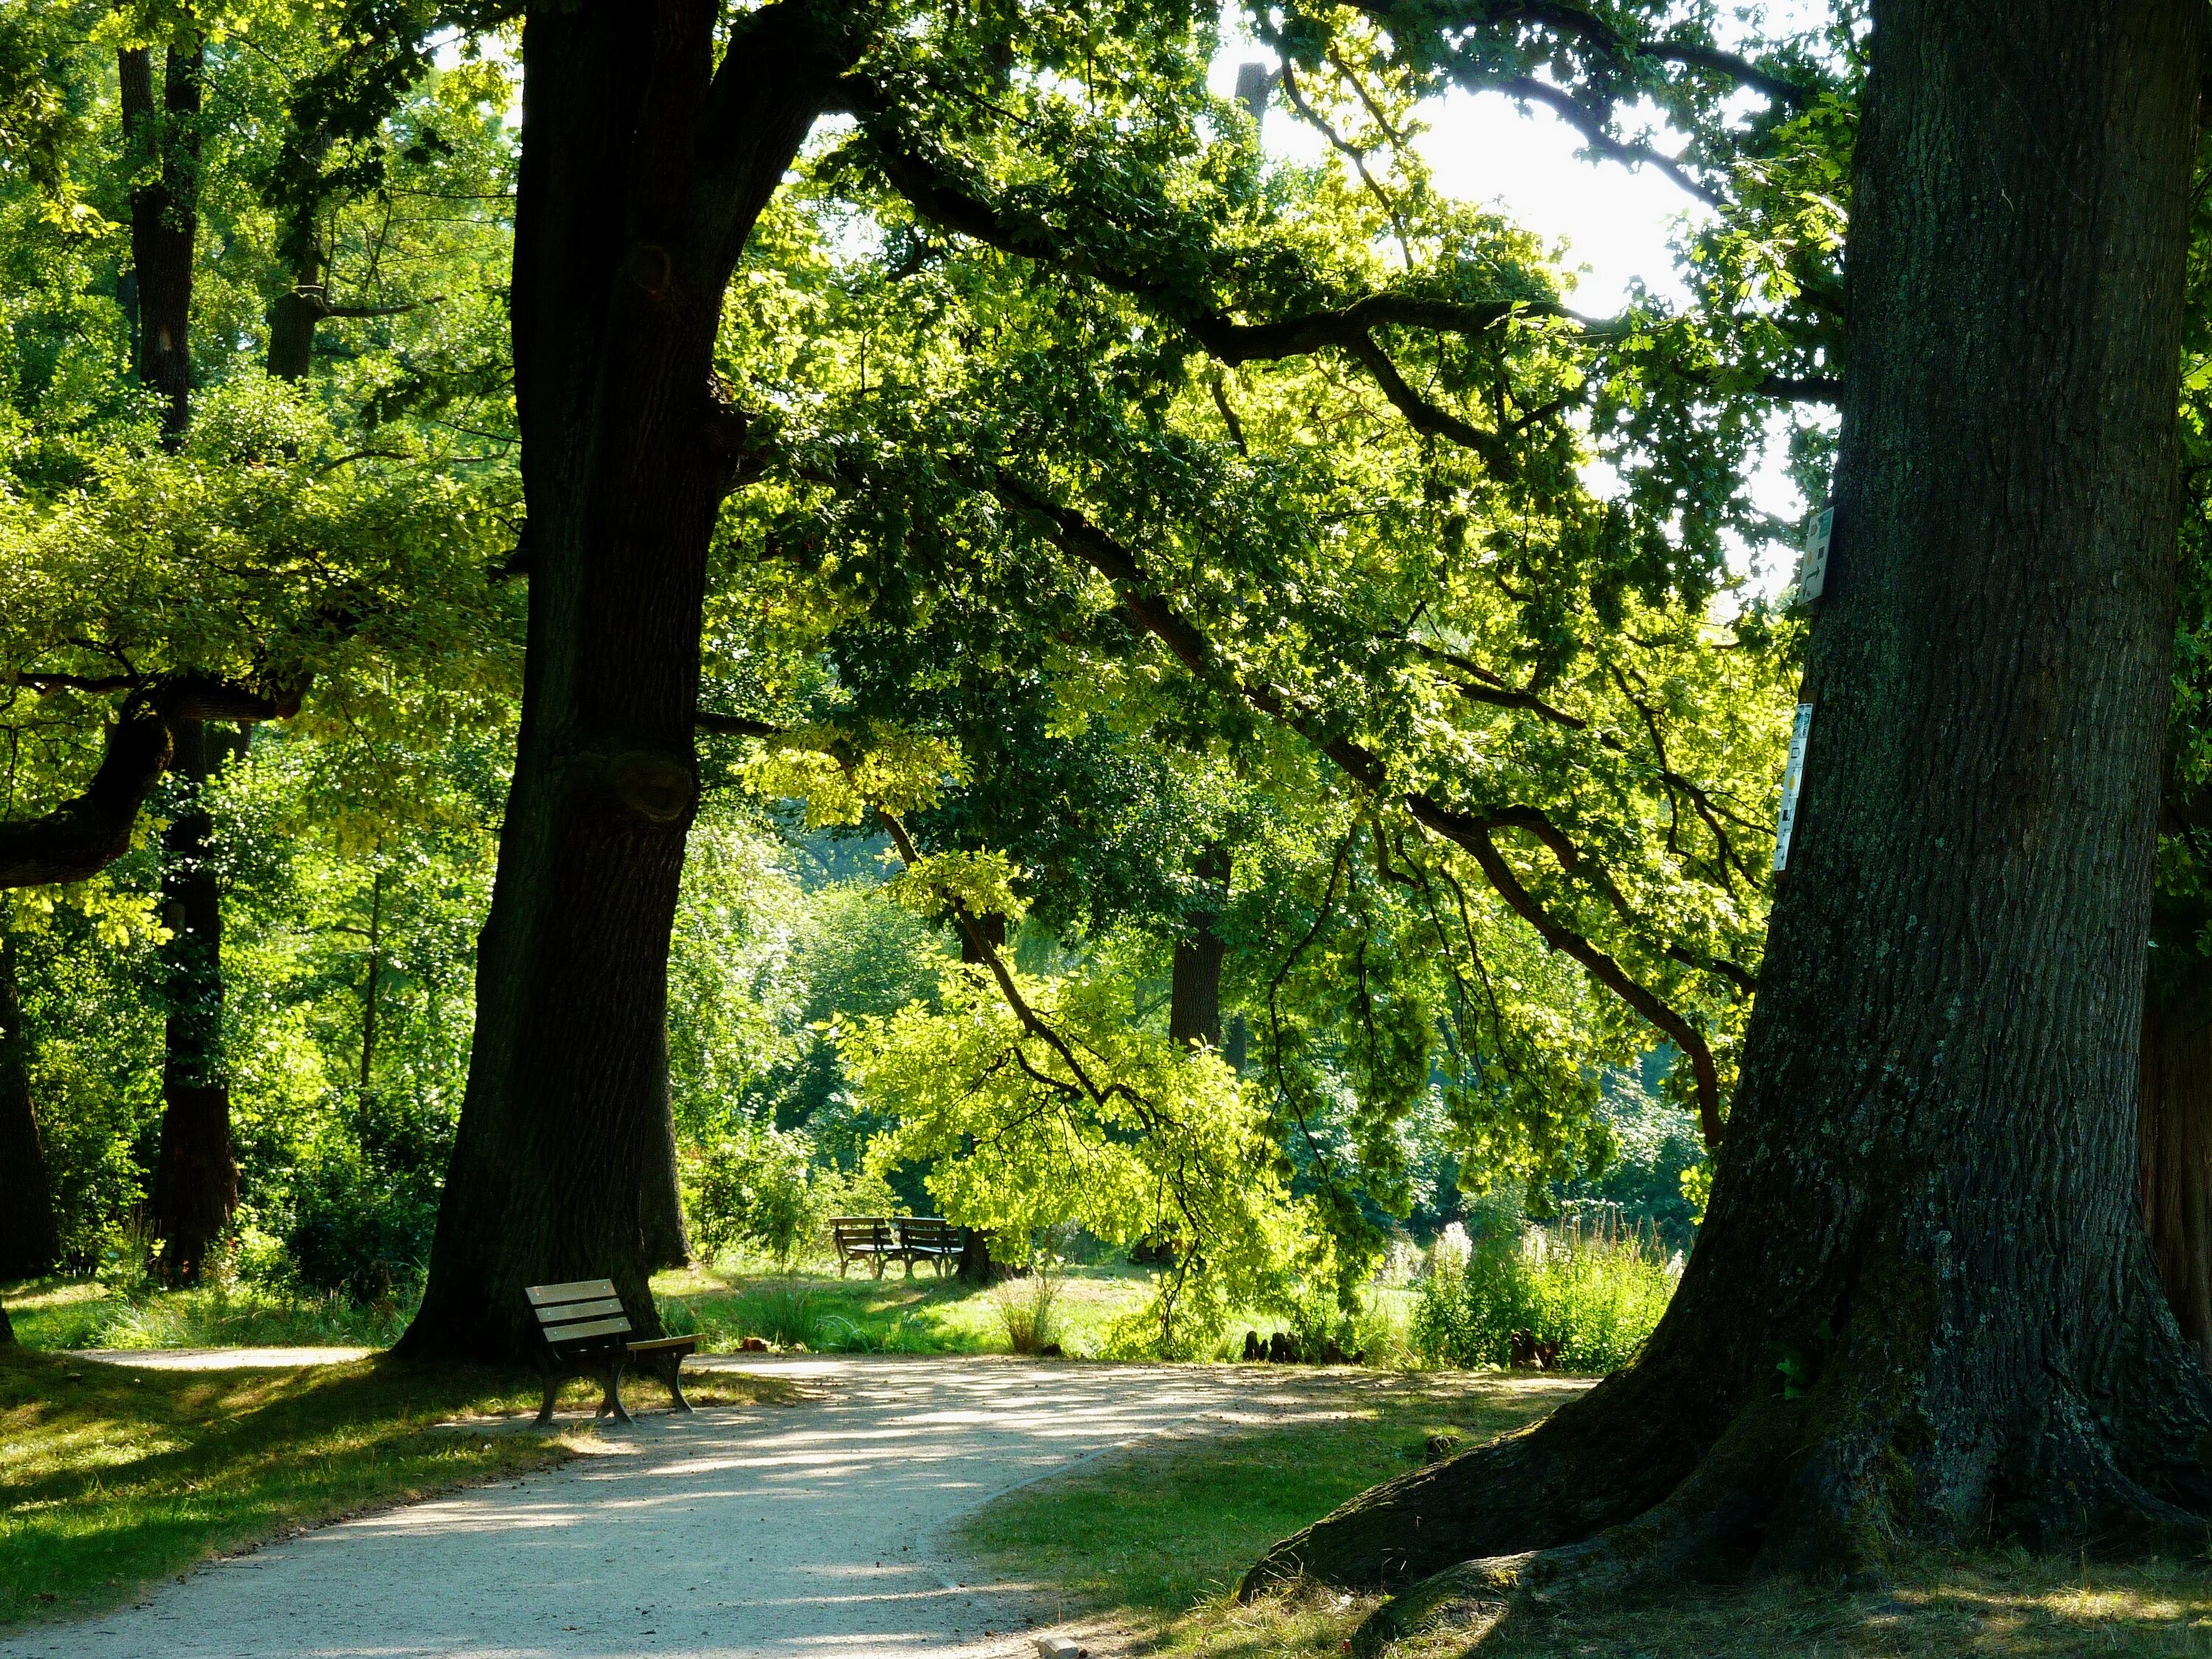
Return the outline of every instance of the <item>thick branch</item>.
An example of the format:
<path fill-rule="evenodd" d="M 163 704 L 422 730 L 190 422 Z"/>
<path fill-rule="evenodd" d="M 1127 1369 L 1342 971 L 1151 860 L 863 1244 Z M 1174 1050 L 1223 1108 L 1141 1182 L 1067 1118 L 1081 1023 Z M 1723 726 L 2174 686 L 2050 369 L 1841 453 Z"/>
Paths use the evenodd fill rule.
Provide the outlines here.
<path fill-rule="evenodd" d="M 1489 838 L 1492 829 L 1515 826 L 1537 836 L 1568 871 L 1583 861 L 1571 840 L 1540 809 L 1511 806 L 1479 818 L 1444 806 L 1425 793 L 1412 792 L 1402 797 L 1413 817 L 1468 850 L 1495 890 L 1553 948 L 1565 951 L 1673 1042 L 1691 1061 L 1706 1144 L 1717 1146 L 1721 1131 L 1717 1068 L 1708 1045 L 1694 1026 L 1627 973 L 1617 961 L 1553 916 L 1516 878 Z M 1000 476 L 990 485 L 1002 500 L 1048 521 L 1058 543 L 1109 579 L 1122 596 L 1125 612 L 1157 637 L 1197 677 L 1293 727 L 1363 786 L 1379 792 L 1388 782 L 1388 769 L 1375 753 L 1347 738 L 1318 738 L 1308 728 L 1312 723 L 1273 689 L 1248 686 L 1237 678 L 1204 635 L 1157 595 L 1132 553 L 1082 516 Z"/>
<path fill-rule="evenodd" d="M 126 853 L 139 811 L 161 777 L 171 755 L 171 722 L 180 720 L 259 721 L 297 713 L 298 696 L 274 699 L 204 677 L 185 676 L 159 684 L 130 699 L 108 732 L 101 763 L 85 792 L 37 818 L 0 823 L 0 889 L 86 880 Z"/>
<path fill-rule="evenodd" d="M 696 709 L 693 717 L 695 728 L 714 735 L 765 738 L 782 735 L 784 728 L 748 717 Z"/>
<path fill-rule="evenodd" d="M 1742 56 L 1699 42 L 1665 39 L 1638 40 L 1582 7 L 1556 0 L 1510 0 L 1506 3 L 1472 3 L 1458 16 L 1431 4 L 1408 4 L 1401 0 L 1350 0 L 1353 6 L 1396 31 L 1410 27 L 1456 27 L 1534 24 L 1573 40 L 1625 65 L 1639 57 L 1719 76 L 1759 91 L 1771 100 L 1797 110 L 1810 106 L 1819 90 L 1770 71 Z"/>
<path fill-rule="evenodd" d="M 1553 917 L 1519 880 L 1490 838 L 1487 822 L 1441 805 L 1425 795 L 1409 795 L 1407 802 L 1413 817 L 1471 853 L 1492 889 L 1553 948 L 1568 955 L 1676 1045 L 1691 1061 L 1696 1087 L 1703 1137 L 1709 1150 L 1718 1146 L 1721 1136 L 1717 1067 L 1702 1035 L 1682 1017 L 1630 975 L 1615 959 Z"/>

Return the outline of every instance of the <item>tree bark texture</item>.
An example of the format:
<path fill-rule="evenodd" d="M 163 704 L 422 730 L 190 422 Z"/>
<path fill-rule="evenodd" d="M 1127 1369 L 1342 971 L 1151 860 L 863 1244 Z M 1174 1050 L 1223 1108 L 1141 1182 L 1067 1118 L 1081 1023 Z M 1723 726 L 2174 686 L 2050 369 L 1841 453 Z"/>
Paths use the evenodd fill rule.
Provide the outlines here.
<path fill-rule="evenodd" d="M 215 862 L 214 825 L 204 798 L 207 787 L 237 745 L 229 732 L 191 719 L 173 723 L 174 769 L 190 793 L 165 835 L 161 919 L 171 934 L 161 952 L 167 1012 L 163 1076 L 164 1114 L 151 1208 L 164 1277 L 174 1284 L 192 1284 L 199 1279 L 209 1248 L 222 1234 L 238 1203 L 238 1182 L 223 1049 L 224 986 L 222 964 L 221 884 Z"/>
<path fill-rule="evenodd" d="M 265 367 L 271 376 L 294 381 L 304 380 L 311 371 L 316 328 L 330 313 L 319 251 L 303 253 L 295 268 L 293 283 L 270 303 L 267 319 L 269 333 Z"/>
<path fill-rule="evenodd" d="M 2207 1366 L 2212 1368 L 2212 974 L 2201 969 L 2179 988 L 2160 997 L 2155 986 L 2147 994 L 2142 1030 L 2138 1129 L 2140 1181 L 2144 1220 L 2166 1297 L 2183 1336 Z"/>
<path fill-rule="evenodd" d="M 964 927 L 960 930 L 960 959 L 964 963 L 977 965 L 988 963 L 993 951 L 1003 951 L 1006 946 L 1008 930 L 1006 915 L 998 913 L 987 913 L 973 917 L 973 930 Z"/>
<path fill-rule="evenodd" d="M 1206 898 L 1184 913 L 1185 933 L 1176 942 L 1171 971 L 1170 1033 L 1172 1041 L 1188 1045 L 1202 1044 L 1218 1052 L 1222 1048 L 1223 1033 L 1220 1004 L 1220 981 L 1227 945 L 1216 930 L 1221 909 L 1225 905 L 1231 865 L 1226 850 L 1217 846 L 1207 848 L 1194 863 L 1193 874 L 1206 885 Z"/>
<path fill-rule="evenodd" d="M 1248 1583 L 1296 1573 L 1374 1586 L 1440 1576 L 1385 1607 L 1362 1645 L 1451 1608 L 1574 1583 L 1601 1588 L 1752 1565 L 1876 1571 L 1894 1540 L 2010 1535 L 2045 1548 L 2138 1537 L 2212 1510 L 2212 1480 L 2196 1449 L 2212 1419 L 2212 1390 L 2166 1308 L 2136 1202 L 2135 1111 L 2154 823 L 2171 662 L 2178 499 L 2175 425 L 2185 235 L 2204 15 L 2194 0 L 2124 0 L 2092 9 L 2047 0 L 1996 9 L 1946 0 L 1877 0 L 1849 250 L 1850 341 L 1830 575 L 1807 667 L 1814 717 L 1796 835 L 1775 891 L 1765 965 L 1710 1212 L 1674 1304 L 1639 1360 L 1526 1435 L 1399 1479 L 1279 1547 Z"/>
<path fill-rule="evenodd" d="M 125 150 L 132 173 L 130 191 L 131 252 L 139 321 L 137 371 L 141 384 L 161 394 L 163 437 L 173 447 L 180 443 L 189 421 L 191 368 L 190 335 L 200 150 L 199 130 L 205 49 L 204 37 L 187 33 L 165 47 L 158 102 L 152 50 L 135 47 L 118 53 L 119 97 Z"/>
<path fill-rule="evenodd" d="M 30 1046 L 24 1024 L 18 982 L 16 947 L 13 935 L 0 932 L 0 1279 L 27 1278 L 50 1271 L 59 1254 L 59 1242 L 48 1171 L 40 1140 L 30 1082 Z"/>
<path fill-rule="evenodd" d="M 675 1249 L 665 1037 L 667 951 L 697 772 L 692 741 L 708 540 L 720 501 L 732 485 L 744 424 L 714 384 L 712 353 L 728 279 L 746 239 L 850 58 L 848 8 L 782 3 L 743 15 L 717 69 L 712 0 L 589 1 L 532 11 L 527 21 L 512 319 L 532 586 L 523 714 L 492 908 L 478 946 L 477 1014 L 468 1087 L 421 1310 L 404 1341 L 410 1352 L 514 1357 L 535 1340 L 522 1290 L 538 1282 L 611 1275 L 641 1329 L 653 1324 L 647 1274 Z"/>

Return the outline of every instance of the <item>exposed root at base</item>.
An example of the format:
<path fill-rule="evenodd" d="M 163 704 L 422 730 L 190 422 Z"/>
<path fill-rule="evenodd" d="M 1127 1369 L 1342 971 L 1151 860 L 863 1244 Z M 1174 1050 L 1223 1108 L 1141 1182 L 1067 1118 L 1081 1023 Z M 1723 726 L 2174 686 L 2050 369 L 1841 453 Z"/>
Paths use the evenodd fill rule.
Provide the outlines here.
<path fill-rule="evenodd" d="M 1510 1619 L 1571 1602 L 1630 1599 L 1690 1582 L 1712 1582 L 1739 1576 L 1758 1551 L 1762 1528 L 1779 1492 L 1778 1480 L 1802 1419 L 1799 1407 L 1777 1400 L 1747 1410 L 1674 1494 L 1633 1521 L 1611 1527 L 1579 1543 L 1462 1562 L 1431 1576 L 1381 1606 L 1354 1633 L 1354 1655 L 1371 1656 L 1403 1637 L 1448 1626 L 1467 1630 L 1478 1642 Z"/>

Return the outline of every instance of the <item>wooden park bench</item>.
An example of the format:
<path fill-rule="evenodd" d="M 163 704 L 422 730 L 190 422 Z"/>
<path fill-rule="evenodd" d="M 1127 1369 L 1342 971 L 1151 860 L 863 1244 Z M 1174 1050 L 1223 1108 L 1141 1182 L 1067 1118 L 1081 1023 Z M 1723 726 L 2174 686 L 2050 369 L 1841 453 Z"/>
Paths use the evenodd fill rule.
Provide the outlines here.
<path fill-rule="evenodd" d="M 870 1217 L 832 1217 L 830 1223 L 832 1239 L 839 1261 L 841 1279 L 854 1261 L 871 1261 L 876 1278 L 881 1278 L 884 1261 L 897 1258 L 899 1246 L 894 1229 L 888 1218 Z"/>
<path fill-rule="evenodd" d="M 965 1249 L 965 1230 L 939 1218 L 897 1218 L 895 1224 L 898 1239 L 898 1255 L 906 1263 L 908 1275 L 910 1279 L 915 1261 L 933 1261 L 940 1278 L 948 1261 L 957 1262 Z"/>
<path fill-rule="evenodd" d="M 665 1382 L 679 1412 L 693 1411 L 679 1387 L 682 1358 L 697 1349 L 696 1335 L 633 1340 L 628 1337 L 633 1328 L 611 1279 L 528 1287 L 525 1292 L 536 1314 L 545 1342 L 538 1358 L 544 1378 L 544 1404 L 535 1421 L 539 1427 L 551 1423 L 560 1385 L 570 1377 L 587 1376 L 604 1379 L 605 1394 L 594 1418 L 611 1415 L 621 1424 L 632 1422 L 619 1397 L 623 1371 L 634 1360 Z"/>

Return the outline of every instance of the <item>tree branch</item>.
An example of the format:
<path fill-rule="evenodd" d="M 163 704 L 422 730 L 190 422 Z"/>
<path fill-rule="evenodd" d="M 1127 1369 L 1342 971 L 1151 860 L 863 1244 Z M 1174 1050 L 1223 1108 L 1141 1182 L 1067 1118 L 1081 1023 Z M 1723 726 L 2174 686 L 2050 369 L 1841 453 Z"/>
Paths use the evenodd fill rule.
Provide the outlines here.
<path fill-rule="evenodd" d="M 1425 795 L 1410 795 L 1407 802 L 1413 817 L 1470 853 L 1494 891 L 1553 948 L 1568 955 L 1670 1040 L 1692 1062 L 1703 1137 L 1708 1150 L 1717 1148 L 1723 1128 L 1719 1116 L 1717 1068 L 1705 1039 L 1690 1023 L 1627 973 L 1616 960 L 1553 917 L 1519 880 L 1491 840 L 1486 821 L 1446 808 Z"/>
<path fill-rule="evenodd" d="M 185 674 L 133 693 L 107 731 L 102 762 L 84 792 L 37 818 L 0 823 L 0 889 L 87 880 L 127 852 L 138 812 L 167 767 L 172 750 L 171 724 L 180 720 L 259 720 L 288 717 L 299 710 L 298 694 L 268 696 L 205 677 Z"/>
<path fill-rule="evenodd" d="M 1581 6 L 1554 0 L 1474 1 L 1452 9 L 1430 3 L 1407 3 L 1407 0 L 1350 0 L 1351 5 L 1397 32 L 1409 27 L 1446 27 L 1532 24 L 1574 40 L 1626 66 L 1639 57 L 1730 78 L 1794 110 L 1810 106 L 1819 90 L 1772 72 L 1738 54 L 1699 42 L 1668 39 L 1638 40 Z"/>
<path fill-rule="evenodd" d="M 695 709 L 694 726 L 696 730 L 720 736 L 764 738 L 783 735 L 784 728 L 748 717 Z"/>
<path fill-rule="evenodd" d="M 1628 166 L 1650 164 L 1686 192 L 1716 208 L 1726 206 L 1726 198 L 1694 178 L 1678 161 L 1648 145 L 1628 143 L 1612 136 L 1606 127 L 1606 112 L 1589 108 L 1569 92 L 1549 82 L 1528 76 L 1487 77 L 1464 75 L 1459 78 L 1472 89 L 1493 88 L 1519 100 L 1540 102 L 1551 108 L 1580 132 L 1591 149 Z"/>
<path fill-rule="evenodd" d="M 1709 1045 L 1693 1025 L 1626 972 L 1616 960 L 1555 917 L 1516 878 L 1489 837 L 1492 829 L 1522 828 L 1536 836 L 1570 872 L 1583 861 L 1571 839 L 1539 808 L 1511 805 L 1479 817 L 1443 805 L 1422 792 L 1408 792 L 1401 798 L 1413 817 L 1468 850 L 1492 887 L 1553 948 L 1565 951 L 1666 1036 L 1691 1060 L 1706 1144 L 1717 1146 L 1721 1131 L 1717 1069 Z M 1157 637 L 1196 676 L 1291 726 L 1364 787 L 1378 793 L 1388 784 L 1388 769 L 1375 752 L 1348 738 L 1316 737 L 1309 720 L 1272 689 L 1249 687 L 1237 678 L 1206 638 L 1157 594 L 1132 553 L 1086 519 L 1000 475 L 989 485 L 1001 500 L 1046 521 L 1060 544 L 1114 583 L 1127 613 Z M 1612 901 L 1632 918 L 1622 896 L 1606 882 Z"/>

